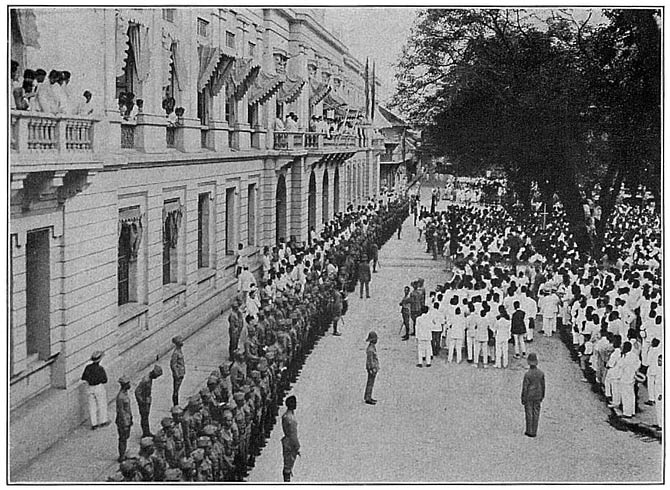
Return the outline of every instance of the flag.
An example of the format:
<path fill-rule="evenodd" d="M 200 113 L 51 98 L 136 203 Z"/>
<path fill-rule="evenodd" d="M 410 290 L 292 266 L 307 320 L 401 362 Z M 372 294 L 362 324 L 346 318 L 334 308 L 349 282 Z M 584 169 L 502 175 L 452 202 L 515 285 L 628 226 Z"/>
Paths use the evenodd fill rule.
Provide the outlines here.
<path fill-rule="evenodd" d="M 365 106 L 366 118 L 369 117 L 370 100 L 369 95 L 369 69 L 368 58 L 366 58 L 365 73 Z"/>
<path fill-rule="evenodd" d="M 376 79 L 375 75 L 376 63 L 377 62 L 373 61 L 372 75 L 371 94 L 371 113 L 370 122 L 374 122 L 375 101 L 376 89 L 375 84 L 376 86 Z"/>

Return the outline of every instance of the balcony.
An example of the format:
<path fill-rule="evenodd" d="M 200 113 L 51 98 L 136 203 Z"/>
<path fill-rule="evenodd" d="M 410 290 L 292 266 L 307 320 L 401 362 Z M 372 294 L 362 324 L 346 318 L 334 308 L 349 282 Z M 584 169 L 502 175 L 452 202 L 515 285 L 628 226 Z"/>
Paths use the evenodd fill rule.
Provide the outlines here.
<path fill-rule="evenodd" d="M 10 147 L 12 151 L 22 155 L 58 155 L 67 156 L 91 154 L 94 150 L 94 125 L 98 120 L 89 117 L 57 115 L 12 110 L 11 117 Z"/>
<path fill-rule="evenodd" d="M 121 124 L 121 149 L 134 149 L 135 145 L 135 132 L 136 124 L 133 122 L 125 122 Z"/>

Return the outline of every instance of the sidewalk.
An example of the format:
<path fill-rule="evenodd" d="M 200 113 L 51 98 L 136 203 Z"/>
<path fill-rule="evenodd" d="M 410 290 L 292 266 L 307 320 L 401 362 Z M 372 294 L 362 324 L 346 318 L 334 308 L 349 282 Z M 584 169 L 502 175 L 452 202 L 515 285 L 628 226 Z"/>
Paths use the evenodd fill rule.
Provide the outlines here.
<path fill-rule="evenodd" d="M 115 404 L 113 398 L 109 402 L 109 418 L 112 423 L 107 427 L 93 431 L 87 422 L 77 428 L 32 461 L 18 472 L 9 476 L 13 483 L 26 482 L 99 482 L 104 480 L 115 472 L 118 466 L 117 460 L 117 433 L 115 423 Z M 218 317 L 185 340 L 183 348 L 187 372 L 180 390 L 180 405 L 184 406 L 190 396 L 196 393 L 204 385 L 209 374 L 227 358 L 228 339 L 227 312 Z M 162 418 L 170 416 L 172 388 L 172 379 L 169 365 L 171 352 L 156 361 L 163 369 L 164 375 L 153 382 L 153 401 L 150 420 L 152 430 L 157 431 Z M 140 419 L 134 396 L 134 389 L 145 373 L 144 371 L 132 376 L 131 393 L 131 402 L 134 423 L 128 445 L 128 452 L 132 454 L 138 451 L 141 436 Z M 110 378 L 109 382 L 118 386 L 117 381 Z"/>

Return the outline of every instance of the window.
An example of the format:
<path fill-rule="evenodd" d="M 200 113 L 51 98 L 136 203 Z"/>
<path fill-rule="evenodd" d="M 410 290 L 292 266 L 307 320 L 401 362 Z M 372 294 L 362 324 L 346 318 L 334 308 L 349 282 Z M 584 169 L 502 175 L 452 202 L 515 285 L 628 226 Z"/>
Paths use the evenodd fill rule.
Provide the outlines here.
<path fill-rule="evenodd" d="M 201 125 L 206 126 L 209 124 L 209 113 L 210 101 L 211 99 L 208 87 L 205 87 L 203 90 L 198 92 L 197 97 L 197 115 Z"/>
<path fill-rule="evenodd" d="M 47 359 L 51 354 L 50 321 L 50 236 L 51 232 L 48 228 L 44 230 L 33 231 L 27 232 L 26 249 L 26 342 L 28 355 L 37 354 L 39 359 Z"/>
<path fill-rule="evenodd" d="M 226 190 L 225 213 L 225 243 L 226 255 L 233 255 L 235 250 L 235 245 L 237 241 L 235 235 L 236 230 L 235 223 L 235 188 L 230 188 Z"/>
<path fill-rule="evenodd" d="M 251 184 L 248 186 L 247 201 L 247 239 L 248 245 L 255 245 L 256 239 L 256 194 L 257 196 L 256 188 L 256 184 Z"/>
<path fill-rule="evenodd" d="M 182 211 L 179 199 L 173 199 L 175 200 L 165 201 L 163 211 L 163 285 L 178 282 L 178 254 L 179 234 L 181 230 Z"/>
<path fill-rule="evenodd" d="M 130 24 L 127 32 L 129 39 L 129 47 L 127 51 L 126 60 L 125 64 L 123 68 L 123 72 L 116 80 L 116 98 L 118 99 L 122 92 L 137 94 L 137 90 L 139 87 L 139 81 L 137 73 L 137 66 L 135 56 L 135 46 L 133 46 L 133 39 L 137 39 L 140 37 L 132 32 L 138 30 L 139 26 L 135 24 Z"/>
<path fill-rule="evenodd" d="M 118 244 L 118 272 L 117 277 L 118 305 L 123 305 L 132 302 L 137 302 L 137 258 L 142 237 L 142 225 L 138 206 L 119 209 L 120 230 Z"/>
<path fill-rule="evenodd" d="M 205 37 L 209 37 L 209 22 L 201 18 L 197 18 L 197 32 L 198 36 Z"/>
<path fill-rule="evenodd" d="M 198 268 L 207 268 L 210 264 L 210 235 L 209 231 L 210 227 L 210 193 L 199 194 L 198 203 Z"/>
<path fill-rule="evenodd" d="M 235 49 L 235 34 L 229 31 L 226 31 L 226 47 L 230 48 Z"/>
<path fill-rule="evenodd" d="M 248 104 L 248 118 L 247 123 L 253 128 L 259 126 L 259 104 Z"/>
<path fill-rule="evenodd" d="M 162 10 L 162 16 L 165 21 L 169 22 L 174 23 L 174 20 L 176 9 L 172 8 L 165 8 L 163 9 Z"/>
<path fill-rule="evenodd" d="M 249 42 L 248 45 L 248 49 L 249 55 L 251 58 L 255 57 L 256 45 L 255 43 Z"/>

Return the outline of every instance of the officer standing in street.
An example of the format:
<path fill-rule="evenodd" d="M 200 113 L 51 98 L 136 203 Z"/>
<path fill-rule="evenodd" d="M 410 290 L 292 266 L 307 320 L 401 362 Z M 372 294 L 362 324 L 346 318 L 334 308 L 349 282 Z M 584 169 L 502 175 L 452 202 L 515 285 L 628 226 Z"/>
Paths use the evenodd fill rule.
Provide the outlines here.
<path fill-rule="evenodd" d="M 376 350 L 376 345 L 378 338 L 375 331 L 370 331 L 366 340 L 369 344 L 366 350 L 366 369 L 368 374 L 364 398 L 365 403 L 371 405 L 375 405 L 378 401 L 372 398 L 372 393 L 376 375 L 379 370 L 379 363 Z"/>
<path fill-rule="evenodd" d="M 300 455 L 300 444 L 298 438 L 298 423 L 295 416 L 295 412 L 297 405 L 297 401 L 295 396 L 289 396 L 285 402 L 287 408 L 286 412 L 282 415 L 282 428 L 285 435 L 281 438 L 283 454 L 283 478 L 284 482 L 290 482 L 291 480 L 293 466 L 298 455 Z"/>
<path fill-rule="evenodd" d="M 156 379 L 162 375 L 162 369 L 159 365 L 155 365 L 151 371 L 146 375 L 142 379 L 136 388 L 135 393 L 136 400 L 138 404 L 141 419 L 142 437 L 154 437 L 150 430 L 149 421 L 149 417 L 152 398 L 152 384 L 154 379 Z"/>
<path fill-rule="evenodd" d="M 541 370 L 537 368 L 538 360 L 536 353 L 530 353 L 527 360 L 529 367 L 524 376 L 521 397 L 521 401 L 525 408 L 525 412 L 526 428 L 525 435 L 529 437 L 536 437 L 537 429 L 540 415 L 541 403 L 545 395 L 545 379 L 544 374 Z"/>
<path fill-rule="evenodd" d="M 128 393 L 130 386 L 130 381 L 126 376 L 122 376 L 118 381 L 121 386 L 116 398 L 116 418 L 115 422 L 117 426 L 118 436 L 118 451 L 119 455 L 118 462 L 122 462 L 126 459 L 127 441 L 130 436 L 131 429 L 133 422 L 130 400 Z"/>
<path fill-rule="evenodd" d="M 173 378 L 173 389 L 172 400 L 173 406 L 179 405 L 179 390 L 186 373 L 184 357 L 182 350 L 183 343 L 183 339 L 181 335 L 177 335 L 172 340 L 175 347 L 171 357 L 170 366 Z"/>

